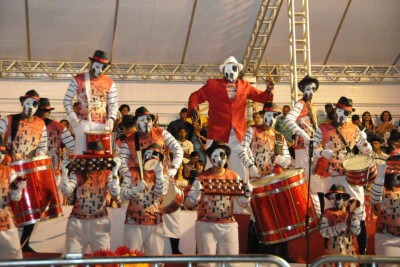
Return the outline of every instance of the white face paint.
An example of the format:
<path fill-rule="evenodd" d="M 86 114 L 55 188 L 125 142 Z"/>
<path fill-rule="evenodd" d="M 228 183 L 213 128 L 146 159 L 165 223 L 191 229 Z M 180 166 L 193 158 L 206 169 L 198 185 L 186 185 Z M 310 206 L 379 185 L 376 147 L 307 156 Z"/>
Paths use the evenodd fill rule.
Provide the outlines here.
<path fill-rule="evenodd" d="M 335 208 L 340 209 L 342 208 L 344 204 L 344 200 L 341 194 L 331 194 L 330 197 L 330 199 L 332 203 Z"/>
<path fill-rule="evenodd" d="M 138 117 L 136 124 L 138 132 L 145 133 L 149 133 L 151 130 L 153 126 L 153 122 L 151 116 L 149 115 L 143 115 Z"/>
<path fill-rule="evenodd" d="M 103 70 L 104 64 L 97 62 L 93 62 L 91 68 L 92 73 L 95 77 L 99 77 L 103 72 Z"/>
<path fill-rule="evenodd" d="M 315 83 L 311 83 L 311 84 L 306 85 L 304 89 L 303 95 L 308 99 L 312 99 L 314 93 L 317 89 L 316 90 L 316 85 Z"/>
<path fill-rule="evenodd" d="M 217 148 L 211 155 L 211 161 L 213 165 L 214 166 L 219 168 L 224 167 L 227 161 L 227 156 L 224 150 L 223 149 Z"/>
<path fill-rule="evenodd" d="M 238 67 L 237 65 L 233 64 L 226 64 L 224 68 L 224 77 L 228 80 L 232 82 L 235 82 L 237 80 L 239 72 Z"/>
<path fill-rule="evenodd" d="M 266 126 L 271 127 L 275 125 L 277 114 L 276 112 L 271 112 L 269 111 L 264 113 L 263 121 Z"/>
<path fill-rule="evenodd" d="M 351 113 L 351 112 L 338 108 L 336 108 L 336 121 L 340 124 L 342 124 L 346 122 Z"/>
<path fill-rule="evenodd" d="M 24 100 L 23 105 L 23 113 L 28 117 L 33 116 L 36 111 L 37 111 L 38 107 L 39 101 L 36 100 L 32 98 L 28 98 Z"/>

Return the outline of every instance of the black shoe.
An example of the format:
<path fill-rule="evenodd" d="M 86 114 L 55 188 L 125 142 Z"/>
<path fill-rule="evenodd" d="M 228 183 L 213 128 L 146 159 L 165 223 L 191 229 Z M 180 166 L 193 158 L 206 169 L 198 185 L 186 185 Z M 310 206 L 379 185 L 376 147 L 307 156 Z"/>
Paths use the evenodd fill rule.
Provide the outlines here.
<path fill-rule="evenodd" d="M 29 245 L 26 245 L 22 247 L 22 252 L 37 253 L 37 252 L 32 249 Z"/>

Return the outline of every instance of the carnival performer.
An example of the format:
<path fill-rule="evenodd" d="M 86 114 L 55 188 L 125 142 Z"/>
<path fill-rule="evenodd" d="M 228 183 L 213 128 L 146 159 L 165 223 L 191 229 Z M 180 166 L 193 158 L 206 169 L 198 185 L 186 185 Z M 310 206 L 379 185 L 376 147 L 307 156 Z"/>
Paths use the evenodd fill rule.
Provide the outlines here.
<path fill-rule="evenodd" d="M 237 78 L 244 67 L 233 56 L 229 56 L 219 67 L 225 78 L 219 79 L 209 79 L 204 86 L 190 95 L 188 105 L 189 113 L 192 117 L 192 121 L 197 121 L 199 117 L 198 112 L 200 104 L 208 101 L 209 107 L 208 116 L 207 141 L 206 146 L 209 147 L 214 139 L 223 141 L 231 148 L 232 154 L 228 163 L 229 167 L 239 175 L 243 179 L 245 176 L 245 169 L 239 158 L 240 146 L 247 127 L 246 122 L 246 103 L 247 99 L 262 103 L 274 100 L 272 92 L 274 85 L 273 81 L 268 80 L 266 83 L 267 88 L 264 92 L 259 90 L 246 81 Z M 209 162 L 207 166 L 212 166 Z"/>
<path fill-rule="evenodd" d="M 110 236 L 111 228 L 111 224 L 106 207 L 106 203 L 107 189 L 118 202 L 120 194 L 120 187 L 118 174 L 118 170 L 121 164 L 121 160 L 117 157 L 114 157 L 114 166 L 112 170 L 76 171 L 69 171 L 68 165 L 70 164 L 69 159 L 64 159 L 62 163 L 62 185 L 61 190 L 67 197 L 76 192 L 75 201 L 69 218 L 68 219 L 66 230 L 66 238 L 65 242 L 66 254 L 84 254 L 87 246 L 90 243 L 92 252 L 100 250 L 109 250 L 111 238 Z"/>
<path fill-rule="evenodd" d="M 156 143 L 161 146 L 164 157 L 163 166 L 163 172 L 169 179 L 173 180 L 182 162 L 183 156 L 183 151 L 177 140 L 167 131 L 161 128 L 153 127 L 155 115 L 150 113 L 146 107 L 143 106 L 136 109 L 135 115 L 132 119 L 136 122 L 136 126 L 137 132 L 125 138 L 121 145 L 119 156 L 122 160 L 121 168 L 120 172 L 124 179 L 124 181 L 133 179 L 133 177 L 139 177 L 139 160 L 137 151 L 140 151 L 145 148 L 154 143 Z M 178 254 L 179 240 L 181 235 L 180 228 L 180 210 L 163 216 L 164 226 L 164 236 L 169 238 L 171 243 L 171 247 L 174 254 Z M 172 153 L 172 161 L 170 158 L 170 153 Z M 157 157 L 158 153 L 155 153 L 154 157 Z"/>
<path fill-rule="evenodd" d="M 250 181 L 255 181 L 262 177 L 274 173 L 280 174 L 282 170 L 289 167 L 291 159 L 286 141 L 284 135 L 274 130 L 274 126 L 277 116 L 281 113 L 275 103 L 267 102 L 259 113 L 263 118 L 263 125 L 258 125 L 250 126 L 247 130 L 241 145 L 242 151 L 239 155 L 244 165 L 249 169 L 250 177 Z M 252 218 L 249 226 L 248 243 L 247 253 L 253 254 L 262 253 L 272 254 L 287 258 L 288 255 L 285 255 L 285 245 L 281 243 L 265 246 L 260 243 L 257 237 L 254 218 Z"/>
<path fill-rule="evenodd" d="M 61 181 L 61 166 L 63 157 L 63 153 L 62 149 L 64 146 L 67 150 L 66 157 L 74 152 L 75 146 L 75 142 L 73 137 L 66 127 L 61 123 L 56 121 L 49 118 L 52 110 L 55 109 L 51 107 L 49 98 L 40 98 L 38 109 L 35 114 L 38 117 L 44 120 L 46 126 L 47 134 L 48 156 L 51 157 L 53 165 L 53 169 L 55 173 L 56 183 L 58 186 Z"/>
<path fill-rule="evenodd" d="M 383 255 L 387 256 L 398 257 L 400 252 L 400 155 L 395 155 L 388 158 L 387 163 L 383 161 L 377 160 L 377 177 L 374 182 L 370 194 L 371 202 L 375 204 L 379 204 L 380 209 L 379 209 L 377 225 L 377 230 L 375 234 L 375 251 L 376 255 Z M 387 266 L 399 266 L 397 265 L 384 265 Z"/>
<path fill-rule="evenodd" d="M 63 105 L 69 119 L 75 135 L 75 154 L 79 155 L 87 150 L 85 136 L 85 132 L 93 130 L 107 130 L 112 131 L 118 110 L 118 95 L 116 87 L 112 79 L 102 73 L 111 62 L 109 61 L 106 53 L 100 50 L 96 50 L 93 57 L 89 57 L 90 61 L 90 67 L 89 72 L 82 73 L 75 76 L 71 81 L 64 97 Z M 78 116 L 73 109 L 74 99 L 76 95 L 80 108 L 80 113 L 84 115 Z"/>
<path fill-rule="evenodd" d="M 10 205 L 10 201 L 19 201 L 22 197 L 22 191 L 26 186 L 26 182 L 23 177 L 17 177 L 17 175 L 13 169 L 5 164 L 4 161 L 6 155 L 8 152 L 4 142 L 0 135 L 0 242 L 1 246 L 0 253 L 0 259 L 5 260 L 22 259 L 23 257 L 21 247 L 19 240 L 18 230 L 13 221 L 13 215 Z"/>
<path fill-rule="evenodd" d="M 320 224 L 320 232 L 323 237 L 327 239 L 326 246 L 326 254 L 331 255 L 357 255 L 357 240 L 356 236 L 361 233 L 360 218 L 362 212 L 362 208 L 357 206 L 358 202 L 354 199 L 350 199 L 350 195 L 346 193 L 345 188 L 339 184 L 333 184 L 325 196 L 332 203 L 333 207 L 326 209 L 323 213 Z"/>
<path fill-rule="evenodd" d="M 23 109 L 21 114 L 8 115 L 0 121 L 0 133 L 1 135 L 5 134 L 5 141 L 11 157 L 12 161 L 16 161 L 30 159 L 36 156 L 45 156 L 47 153 L 47 134 L 45 122 L 34 115 L 38 108 L 40 97 L 36 90 L 30 90 L 25 93 L 25 95 L 19 98 Z M 21 237 L 22 251 L 25 252 L 36 252 L 29 246 L 29 241 L 35 224 L 29 224 L 24 227 Z"/>
<path fill-rule="evenodd" d="M 144 170 L 142 178 L 137 171 L 131 179 L 126 177 L 121 185 L 121 196 L 122 200 L 129 200 L 129 204 L 127 210 L 124 231 L 124 244 L 133 250 L 137 250 L 148 256 L 158 256 L 163 255 L 164 247 L 163 230 L 163 216 L 161 209 L 162 196 L 164 192 L 164 184 L 163 161 L 161 158 L 154 170 Z M 142 155 L 151 154 L 155 151 L 161 154 L 163 153 L 163 149 L 158 143 L 154 143 L 141 151 Z M 164 180 L 168 182 L 169 178 Z"/>
<path fill-rule="evenodd" d="M 310 187 L 314 204 L 317 214 L 321 214 L 320 201 L 318 196 L 318 192 L 327 192 L 333 184 L 339 184 L 343 186 L 348 194 L 360 201 L 361 207 L 364 210 L 364 202 L 365 198 L 363 186 L 350 184 L 346 181 L 346 175 L 342 163 L 353 155 L 352 150 L 356 145 L 361 154 L 368 155 L 372 154 L 372 147 L 367 141 L 367 136 L 365 132 L 360 131 L 358 127 L 347 120 L 354 110 L 352 99 L 342 96 L 337 102 L 334 115 L 334 120 L 321 124 L 317 130 L 314 137 L 314 157 L 318 159 L 315 169 L 315 174 L 311 178 L 311 182 Z M 360 254 L 364 254 L 366 249 L 365 212 L 363 211 L 361 222 L 362 233 L 358 236 L 359 243 Z M 331 204 L 329 202 L 324 206 L 329 208 Z"/>
<path fill-rule="evenodd" d="M 296 102 L 294 106 L 287 115 L 284 122 L 295 136 L 295 142 L 294 146 L 295 154 L 295 166 L 298 168 L 304 168 L 305 172 L 305 177 L 309 177 L 309 152 L 308 154 L 310 139 L 314 134 L 318 126 L 316 111 L 312 101 L 314 95 L 319 87 L 319 81 L 315 78 L 306 75 L 298 84 L 298 88 L 303 94 L 303 98 Z"/>
<path fill-rule="evenodd" d="M 237 255 L 239 252 L 239 244 L 238 225 L 233 215 L 233 202 L 237 202 L 241 206 L 245 207 L 249 206 L 252 187 L 250 183 L 245 183 L 244 188 L 244 195 L 240 196 L 235 196 L 229 195 L 227 189 L 225 194 L 223 190 L 221 192 L 213 194 L 208 194 L 205 190 L 204 184 L 211 181 L 222 180 L 227 182 L 232 181 L 232 183 L 240 180 L 238 174 L 225 167 L 231 153 L 229 146 L 225 145 L 223 140 L 219 142 L 214 141 L 211 146 L 207 149 L 206 153 L 213 165 L 213 166 L 200 174 L 196 178 L 191 188 L 185 201 L 185 206 L 190 209 L 197 206 L 198 214 L 195 229 L 196 243 L 199 255 Z M 226 266 L 238 266 L 237 264 L 229 263 Z M 198 266 L 214 266 L 206 264 L 198 264 Z"/>

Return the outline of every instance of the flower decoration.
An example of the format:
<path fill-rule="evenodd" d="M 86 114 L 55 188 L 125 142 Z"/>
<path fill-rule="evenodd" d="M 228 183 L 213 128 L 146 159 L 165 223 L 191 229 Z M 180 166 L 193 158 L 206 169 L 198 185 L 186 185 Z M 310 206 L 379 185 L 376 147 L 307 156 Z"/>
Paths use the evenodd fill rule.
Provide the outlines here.
<path fill-rule="evenodd" d="M 117 248 L 116 248 L 115 252 L 109 251 L 111 250 L 105 250 L 95 251 L 91 254 L 87 256 L 89 257 L 127 257 L 144 256 L 144 253 L 139 252 L 138 250 L 131 250 L 126 246 L 121 246 Z M 128 264 L 124 264 L 124 267 L 149 267 L 150 265 L 146 263 L 132 263 Z M 106 264 L 102 265 L 98 264 L 92 266 L 96 267 L 119 267 L 119 266 L 118 262 L 114 264 Z"/>

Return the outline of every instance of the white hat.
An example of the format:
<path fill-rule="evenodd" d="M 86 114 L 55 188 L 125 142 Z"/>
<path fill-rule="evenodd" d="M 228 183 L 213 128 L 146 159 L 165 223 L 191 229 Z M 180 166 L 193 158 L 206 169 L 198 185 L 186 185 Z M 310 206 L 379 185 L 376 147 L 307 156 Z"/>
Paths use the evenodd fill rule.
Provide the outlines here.
<path fill-rule="evenodd" d="M 219 70 L 222 72 L 223 72 L 223 68 L 228 64 L 231 63 L 232 65 L 232 63 L 236 65 L 237 67 L 238 65 L 238 69 L 239 73 L 243 68 L 243 65 L 237 62 L 236 58 L 232 56 L 231 56 L 227 58 L 222 65 L 219 66 Z"/>

